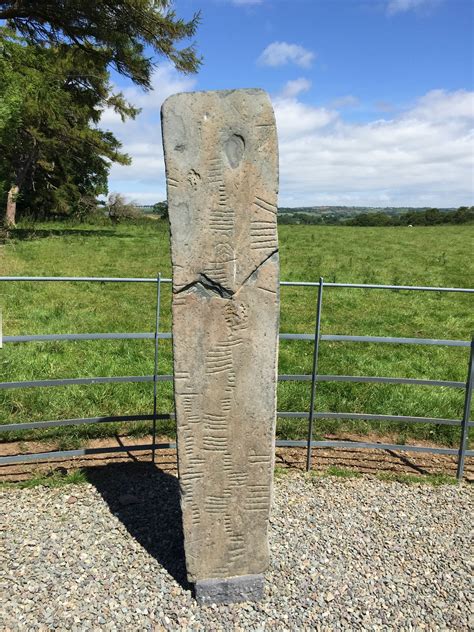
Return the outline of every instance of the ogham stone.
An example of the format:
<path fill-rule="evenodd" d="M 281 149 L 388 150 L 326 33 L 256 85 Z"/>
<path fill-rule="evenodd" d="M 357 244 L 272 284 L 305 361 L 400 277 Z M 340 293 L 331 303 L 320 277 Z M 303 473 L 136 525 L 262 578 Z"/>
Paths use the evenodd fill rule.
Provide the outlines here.
<path fill-rule="evenodd" d="M 167 182 L 173 273 L 173 296 L 172 300 L 175 403 L 177 423 L 178 457 L 187 573 L 201 602 L 226 602 L 261 598 L 263 587 L 263 574 L 269 563 L 268 533 L 274 459 L 279 309 L 279 276 L 277 226 L 278 152 L 274 114 L 267 94 L 259 89 L 187 93 L 168 97 L 161 110 Z"/>

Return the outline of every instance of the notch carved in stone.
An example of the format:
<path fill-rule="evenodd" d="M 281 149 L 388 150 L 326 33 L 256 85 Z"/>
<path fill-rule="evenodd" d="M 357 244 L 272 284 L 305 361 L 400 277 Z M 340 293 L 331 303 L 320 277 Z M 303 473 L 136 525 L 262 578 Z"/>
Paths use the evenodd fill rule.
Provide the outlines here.
<path fill-rule="evenodd" d="M 225 152 L 231 167 L 235 169 L 241 163 L 245 150 L 245 143 L 244 138 L 240 135 L 234 133 L 225 143 Z"/>

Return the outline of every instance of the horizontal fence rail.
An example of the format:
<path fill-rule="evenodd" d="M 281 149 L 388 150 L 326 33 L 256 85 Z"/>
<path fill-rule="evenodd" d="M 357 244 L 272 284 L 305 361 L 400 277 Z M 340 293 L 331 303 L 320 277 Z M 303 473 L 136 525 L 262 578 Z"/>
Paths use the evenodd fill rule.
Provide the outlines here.
<path fill-rule="evenodd" d="M 375 336 L 321 334 L 321 318 L 323 303 L 323 289 L 328 288 L 459 293 L 474 294 L 474 288 L 465 288 L 337 283 L 325 282 L 322 278 L 317 282 L 281 281 L 280 286 L 317 288 L 314 334 L 281 333 L 280 340 L 299 340 L 313 343 L 313 365 L 311 374 L 278 375 L 279 382 L 294 381 L 311 382 L 311 402 L 309 411 L 278 411 L 278 418 L 308 419 L 308 436 L 306 440 L 276 441 L 277 447 L 307 447 L 307 470 L 312 468 L 312 448 L 378 449 L 453 455 L 458 457 L 457 478 L 462 480 L 466 456 L 474 456 L 474 451 L 467 448 L 469 430 L 474 424 L 470 419 L 473 379 L 474 341 Z M 158 342 L 172 339 L 172 333 L 159 331 L 161 297 L 160 290 L 162 283 L 169 284 L 173 280 L 159 276 L 155 278 L 125 277 L 22 277 L 8 276 L 0 277 L 0 282 L 152 283 L 156 285 L 155 332 L 111 333 L 43 334 L 4 336 L 3 344 L 112 340 L 154 340 L 154 375 L 128 376 L 81 377 L 57 379 L 1 382 L 0 389 L 10 389 L 141 382 L 153 382 L 153 413 L 138 415 L 120 415 L 5 424 L 0 426 L 0 433 L 99 423 L 151 421 L 153 424 L 151 444 L 68 450 L 0 457 L 0 466 L 14 463 L 78 457 L 100 454 L 141 451 L 151 451 L 154 462 L 156 449 L 171 449 L 177 447 L 174 442 L 156 443 L 156 421 L 174 419 L 174 413 L 157 413 L 157 383 L 173 381 L 173 375 L 158 374 Z M 330 375 L 318 374 L 319 349 L 321 342 L 426 345 L 471 348 L 466 382 L 396 377 Z M 445 419 L 439 418 L 324 411 L 315 411 L 316 385 L 325 382 L 349 382 L 465 389 L 463 419 Z M 459 449 L 357 441 L 325 440 L 313 441 L 313 425 L 315 419 L 343 419 L 457 426 L 462 429 Z"/>
<path fill-rule="evenodd" d="M 49 387 L 75 385 L 110 383 L 125 383 L 161 381 L 172 381 L 174 377 L 170 374 L 159 374 L 161 375 L 132 376 L 92 377 L 86 378 L 72 378 L 10 382 L 6 382 L 0 383 L 0 389 L 9 389 L 39 387 Z M 363 376 L 323 375 L 316 375 L 315 382 L 343 382 L 366 383 L 378 383 L 425 386 L 440 386 L 450 388 L 465 388 L 465 382 L 429 380 L 410 378 Z M 282 382 L 289 381 L 312 381 L 312 374 L 300 374 L 290 375 L 286 374 L 278 376 L 278 380 Z"/>
<path fill-rule="evenodd" d="M 1 276 L 0 282 L 86 282 L 115 283 L 157 283 L 157 277 L 63 277 L 43 276 L 39 277 L 35 276 Z M 474 293 L 474 288 L 454 288 L 427 286 L 382 285 L 370 284 L 334 283 L 324 281 L 324 287 L 367 289 L 421 291 L 468 293 Z M 319 287 L 319 282 L 293 281 L 281 281 L 279 286 L 304 287 Z M 172 279 L 162 277 L 160 283 L 172 283 Z"/>

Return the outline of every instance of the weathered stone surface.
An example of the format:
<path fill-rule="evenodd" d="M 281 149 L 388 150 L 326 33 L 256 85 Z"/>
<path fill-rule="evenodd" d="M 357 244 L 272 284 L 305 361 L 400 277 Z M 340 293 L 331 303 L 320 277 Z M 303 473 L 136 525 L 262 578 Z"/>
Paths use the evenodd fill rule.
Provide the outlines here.
<path fill-rule="evenodd" d="M 225 579 L 214 579 L 197 581 L 195 585 L 195 592 L 197 601 L 202 604 L 217 603 L 230 603 L 244 601 L 256 601 L 262 599 L 264 586 L 264 579 L 263 575 L 247 575 Z"/>
<path fill-rule="evenodd" d="M 232 578 L 262 574 L 268 566 L 268 528 L 274 458 L 279 298 L 277 225 L 278 154 L 274 115 L 267 95 L 261 89 L 177 94 L 163 103 L 162 119 L 169 206 L 173 271 L 173 339 L 175 399 L 178 434 L 178 454 L 188 579 L 203 588 L 202 580 Z M 257 598 L 261 591 L 248 589 L 246 598 Z M 217 582 L 216 595 L 225 594 L 224 584 Z"/>

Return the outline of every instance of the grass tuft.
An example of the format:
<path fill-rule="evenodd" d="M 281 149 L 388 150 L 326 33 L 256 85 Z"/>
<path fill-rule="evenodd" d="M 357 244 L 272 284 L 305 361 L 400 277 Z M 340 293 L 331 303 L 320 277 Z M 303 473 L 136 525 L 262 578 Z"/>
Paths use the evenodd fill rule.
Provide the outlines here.
<path fill-rule="evenodd" d="M 361 472 L 347 468 L 343 468 L 338 466 L 329 466 L 324 473 L 325 476 L 331 476 L 343 478 L 359 478 L 363 475 Z"/>
<path fill-rule="evenodd" d="M 435 486 L 435 487 L 443 485 L 456 485 L 458 482 L 456 478 L 445 474 L 425 475 L 419 475 L 403 473 L 387 472 L 380 472 L 375 475 L 379 480 L 391 482 L 397 482 L 408 485 L 419 484 L 425 484 Z"/>
<path fill-rule="evenodd" d="M 40 486 L 51 488 L 55 488 L 73 484 L 83 484 L 88 482 L 85 473 L 79 469 L 68 473 L 55 472 L 55 471 L 45 474 L 37 474 L 26 480 L 15 482 L 4 482 L 0 483 L 0 489 L 28 489 Z"/>

